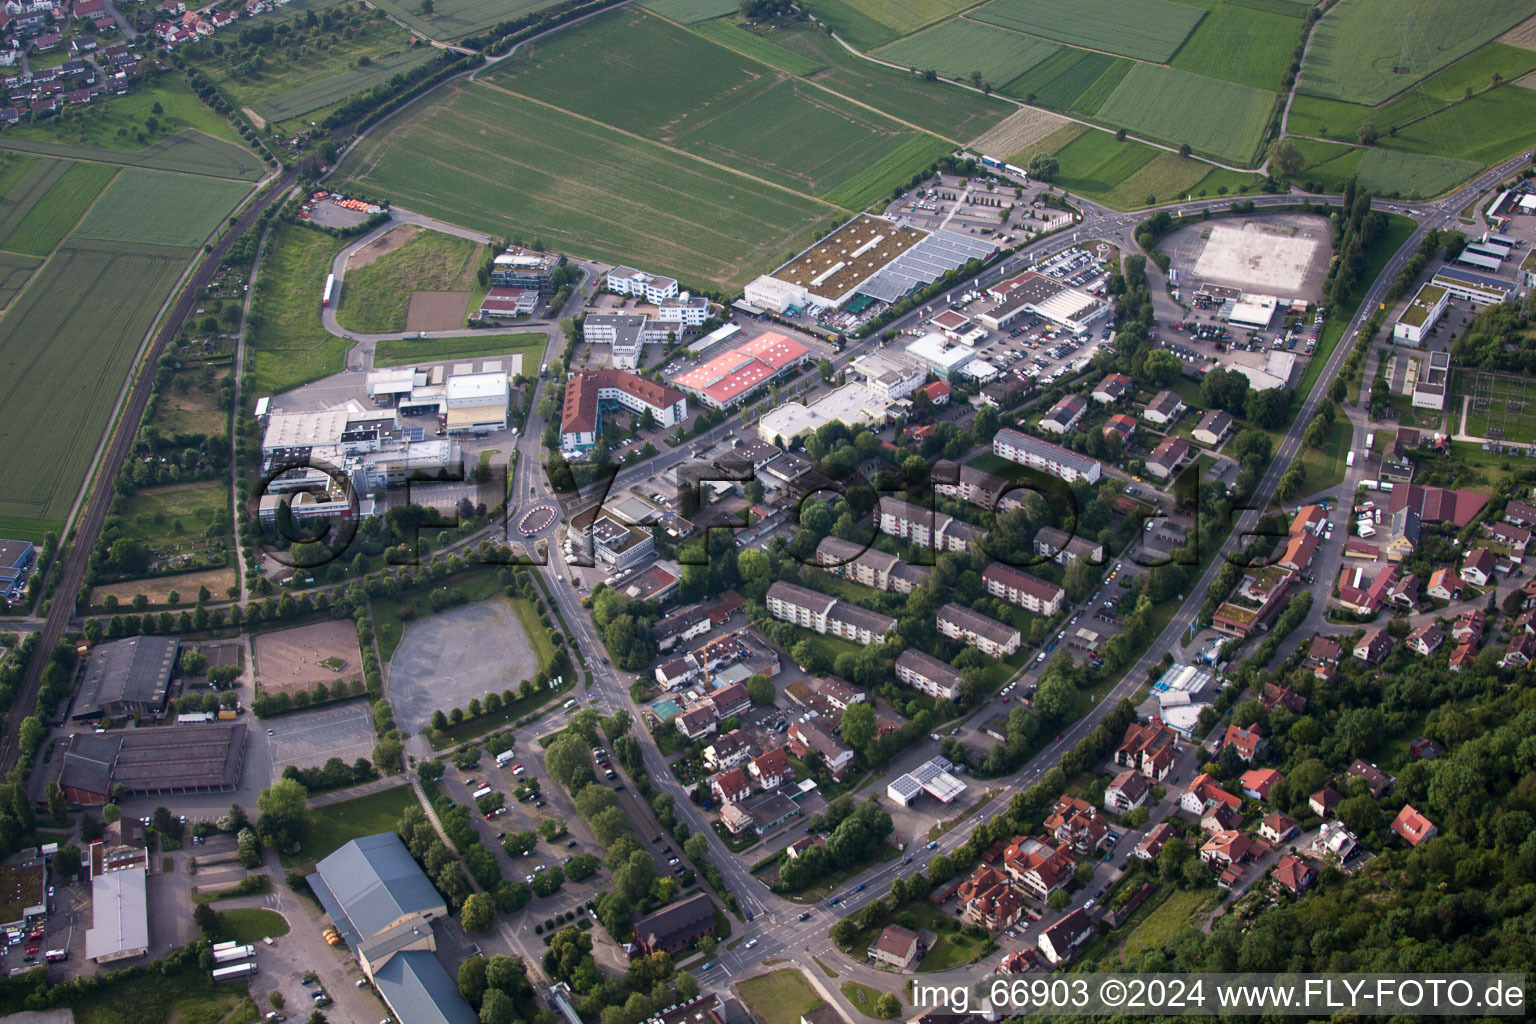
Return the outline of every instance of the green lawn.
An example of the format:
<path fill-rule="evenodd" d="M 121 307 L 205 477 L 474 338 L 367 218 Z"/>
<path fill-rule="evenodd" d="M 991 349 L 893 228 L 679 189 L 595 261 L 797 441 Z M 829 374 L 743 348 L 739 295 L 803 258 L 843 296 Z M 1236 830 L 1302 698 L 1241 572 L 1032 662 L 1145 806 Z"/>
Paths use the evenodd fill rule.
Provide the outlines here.
<path fill-rule="evenodd" d="M 327 333 L 320 323 L 320 296 L 334 256 L 349 243 L 304 226 L 280 223 L 274 228 L 265 249 L 248 331 L 249 348 L 247 355 L 255 375 L 254 395 L 274 395 L 341 370 L 351 343 Z"/>
<path fill-rule="evenodd" d="M 402 225 L 392 231 L 412 233 L 408 241 L 365 266 L 347 271 L 337 310 L 338 321 L 344 328 L 365 333 L 379 333 L 405 330 L 410 297 L 413 291 L 439 291 L 470 292 L 476 287 L 476 273 L 482 262 L 485 246 L 464 238 Z"/>
<path fill-rule="evenodd" d="M 1108 194 L 1152 162 L 1160 151 L 1147 145 L 1129 140 L 1121 142 L 1108 132 L 1087 130 L 1054 154 L 1060 165 L 1054 184 L 1070 192 L 1091 195 Z"/>
<path fill-rule="evenodd" d="M 405 808 L 419 805 L 411 785 L 402 785 L 348 800 L 311 808 L 311 823 L 298 854 L 292 857 L 284 855 L 283 862 L 287 867 L 312 863 L 325 857 L 353 839 L 394 830 Z"/>
<path fill-rule="evenodd" d="M 1468 53 L 1536 13 L 1536 0 L 1352 0 L 1333 6 L 1316 26 L 1297 90 L 1306 94 L 1368 104 L 1378 104 Z"/>
<path fill-rule="evenodd" d="M 184 484 L 140 490 L 130 499 L 120 515 L 123 536 L 143 542 L 146 546 L 167 551 L 192 546 L 198 546 L 204 532 L 216 527 L 227 536 L 230 529 L 230 494 L 227 482 L 214 480 L 204 483 Z"/>
<path fill-rule="evenodd" d="M 71 114 L 7 129 L 6 138 L 78 144 L 118 151 L 135 151 L 189 128 L 244 149 L 245 144 L 231 125 L 200 100 L 186 81 L 176 73 L 163 75 L 146 86 L 119 97 L 105 97 L 85 108 L 67 108 Z M 159 127 L 151 131 L 146 123 L 153 116 Z M 152 113 L 156 103 L 162 108 L 159 115 Z"/>
<path fill-rule="evenodd" d="M 1327 433 L 1324 446 L 1320 449 L 1303 448 L 1300 453 L 1305 471 L 1305 483 L 1302 489 L 1302 495 L 1311 495 L 1341 483 L 1345 475 L 1345 459 L 1351 445 L 1353 433 L 1347 420 L 1341 413 Z"/>
<path fill-rule="evenodd" d="M 521 354 L 523 376 L 535 377 L 544 360 L 547 342 L 546 336 L 538 333 L 517 334 L 418 339 L 391 339 L 377 343 L 374 362 L 376 367 L 411 365 L 455 359 L 468 359 L 503 357 Z"/>
<path fill-rule="evenodd" d="M 81 222 L 76 234 L 83 237 L 117 241 L 196 246 L 204 243 L 252 188 L 246 183 L 136 168 L 123 169 Z"/>
<path fill-rule="evenodd" d="M 805 246 L 816 229 L 845 216 L 839 208 L 703 162 L 693 156 L 524 100 L 486 84 L 448 87 L 437 102 L 417 105 L 392 122 L 391 131 L 369 135 L 343 162 L 338 177 L 371 194 L 389 197 L 410 209 L 501 235 L 540 239 L 552 248 L 591 258 L 640 266 L 676 276 L 691 288 L 738 287 Z"/>
<path fill-rule="evenodd" d="M 68 169 L 34 204 L 0 246 L 10 251 L 44 257 L 52 252 L 80 219 L 117 172 L 117 168 L 98 164 L 75 164 Z"/>
<path fill-rule="evenodd" d="M 844 996 L 862 1013 L 867 1017 L 874 1019 L 882 1019 L 875 1011 L 875 1004 L 881 995 L 880 991 L 862 983 L 850 980 L 843 983 L 840 988 Z"/>
<path fill-rule="evenodd" d="M 287 934 L 289 930 L 289 924 L 281 914 L 264 908 L 244 908 L 218 911 L 216 929 L 221 940 L 248 943 L 256 943 L 267 937 L 275 938 Z"/>
<path fill-rule="evenodd" d="M 738 981 L 735 987 L 759 1024 L 797 1024 L 800 1018 L 825 1004 L 799 968 L 785 968 Z"/>

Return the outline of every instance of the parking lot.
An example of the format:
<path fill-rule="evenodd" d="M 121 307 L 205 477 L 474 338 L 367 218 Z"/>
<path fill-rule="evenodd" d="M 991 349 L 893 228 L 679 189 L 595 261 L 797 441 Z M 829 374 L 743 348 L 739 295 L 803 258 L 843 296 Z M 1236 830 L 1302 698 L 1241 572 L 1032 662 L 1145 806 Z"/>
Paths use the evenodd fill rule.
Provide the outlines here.
<path fill-rule="evenodd" d="M 339 757 L 350 764 L 360 757 L 371 757 L 375 739 L 370 708 L 364 699 L 338 705 L 288 713 L 254 724 L 267 726 L 272 754 L 272 773 L 275 778 L 290 764 L 300 768 L 319 766 L 332 757 Z"/>

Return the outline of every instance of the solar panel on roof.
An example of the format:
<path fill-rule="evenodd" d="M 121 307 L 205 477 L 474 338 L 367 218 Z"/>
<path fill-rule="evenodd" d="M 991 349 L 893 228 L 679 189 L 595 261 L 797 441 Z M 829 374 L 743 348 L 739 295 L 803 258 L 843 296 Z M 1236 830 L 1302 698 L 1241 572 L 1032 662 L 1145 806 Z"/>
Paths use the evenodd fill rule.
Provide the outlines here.
<path fill-rule="evenodd" d="M 407 440 L 418 442 L 424 440 L 424 427 L 405 427 L 404 434 Z"/>

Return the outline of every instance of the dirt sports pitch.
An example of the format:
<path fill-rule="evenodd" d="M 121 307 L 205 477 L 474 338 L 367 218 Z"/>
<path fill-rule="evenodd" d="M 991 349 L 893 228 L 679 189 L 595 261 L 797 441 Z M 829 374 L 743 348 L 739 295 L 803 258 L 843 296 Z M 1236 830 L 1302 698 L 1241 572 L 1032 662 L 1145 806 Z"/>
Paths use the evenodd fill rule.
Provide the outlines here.
<path fill-rule="evenodd" d="M 414 291 L 410 297 L 406 323 L 406 331 L 455 330 L 464 325 L 470 295 L 466 292 L 440 291 Z"/>
<path fill-rule="evenodd" d="M 355 626 L 350 622 L 337 621 L 320 623 L 258 635 L 253 642 L 257 682 L 261 690 L 267 693 L 308 691 L 321 682 L 330 683 L 337 679 L 361 678 L 361 665 Z"/>

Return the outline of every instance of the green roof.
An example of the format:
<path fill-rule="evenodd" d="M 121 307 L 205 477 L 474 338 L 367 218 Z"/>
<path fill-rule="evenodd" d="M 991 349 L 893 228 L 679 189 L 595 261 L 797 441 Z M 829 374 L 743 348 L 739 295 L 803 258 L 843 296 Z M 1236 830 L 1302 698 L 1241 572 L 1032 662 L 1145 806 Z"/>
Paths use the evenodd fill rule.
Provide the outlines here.
<path fill-rule="evenodd" d="M 1399 322 L 1414 326 L 1422 326 L 1432 310 L 1444 297 L 1447 291 L 1444 287 L 1430 283 L 1426 283 L 1400 317 Z"/>

